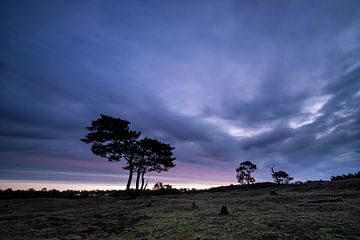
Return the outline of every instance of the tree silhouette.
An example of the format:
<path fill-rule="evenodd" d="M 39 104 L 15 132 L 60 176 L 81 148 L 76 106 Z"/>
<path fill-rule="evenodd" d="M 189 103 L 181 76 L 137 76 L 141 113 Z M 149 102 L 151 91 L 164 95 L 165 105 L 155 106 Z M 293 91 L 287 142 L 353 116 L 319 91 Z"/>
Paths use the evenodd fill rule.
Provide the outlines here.
<path fill-rule="evenodd" d="M 155 190 L 155 191 L 164 189 L 163 183 L 162 182 L 158 182 L 154 184 L 153 190 Z"/>
<path fill-rule="evenodd" d="M 272 169 L 271 167 L 272 176 L 274 180 L 275 183 L 280 184 L 289 184 L 293 179 L 287 172 L 283 171 L 274 171 L 273 167 Z"/>
<path fill-rule="evenodd" d="M 236 169 L 238 182 L 241 184 L 252 184 L 256 181 L 255 180 L 251 175 L 257 168 L 255 164 L 250 161 L 245 161 L 241 163 L 240 163 L 239 167 Z"/>
<path fill-rule="evenodd" d="M 333 176 L 331 177 L 331 181 L 343 180 L 345 179 L 360 178 L 360 171 L 359 171 L 355 173 L 351 173 L 337 176 Z"/>
<path fill-rule="evenodd" d="M 129 175 L 126 187 L 126 191 L 130 189 L 134 168 L 134 159 L 136 155 L 138 146 L 137 145 L 137 140 L 142 132 L 133 131 L 129 129 L 130 122 L 122 119 L 109 116 L 101 114 L 99 118 L 91 123 L 91 126 L 85 128 L 89 131 L 81 141 L 82 141 L 88 144 L 92 142 L 91 150 L 94 154 L 108 159 L 110 161 L 119 161 L 123 158 L 128 162 L 126 167 L 129 171 Z"/>
<path fill-rule="evenodd" d="M 168 169 L 176 166 L 173 161 L 177 158 L 172 157 L 174 148 L 169 145 L 161 142 L 155 139 L 148 138 L 144 138 L 138 142 L 138 148 L 137 157 L 134 163 L 137 173 L 136 186 L 136 190 L 139 190 L 139 186 L 140 178 L 141 176 L 141 185 L 140 189 L 143 190 L 145 181 L 143 176 L 148 172 L 156 171 L 158 173 L 162 171 L 168 171 Z"/>
<path fill-rule="evenodd" d="M 146 164 L 149 160 L 153 154 L 153 150 L 152 152 L 154 142 L 155 140 L 149 138 L 145 138 L 137 142 L 138 148 L 137 157 L 134 164 L 135 166 L 135 171 L 137 172 L 136 183 L 136 190 L 140 189 L 139 188 L 140 177 L 141 175 L 143 180 L 142 172 L 144 171 L 144 169 Z M 141 181 L 144 182 L 144 180 Z"/>

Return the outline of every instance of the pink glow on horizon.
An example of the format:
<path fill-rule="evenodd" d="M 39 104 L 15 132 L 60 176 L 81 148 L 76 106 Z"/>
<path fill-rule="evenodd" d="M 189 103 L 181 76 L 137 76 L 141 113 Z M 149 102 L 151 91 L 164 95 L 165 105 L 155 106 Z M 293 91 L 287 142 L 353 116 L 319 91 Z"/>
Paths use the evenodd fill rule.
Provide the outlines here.
<path fill-rule="evenodd" d="M 27 155 L 27 159 L 32 158 L 34 165 L 30 168 L 26 168 L 3 170 L 9 172 L 8 176 L 15 176 L 10 178 L 0 177 L 0 188 L 26 189 L 30 188 L 41 189 L 43 188 L 65 190 L 70 189 L 82 190 L 80 189 L 124 189 L 128 172 L 121 168 L 125 163 L 124 161 L 116 162 L 109 162 L 105 159 L 100 158 L 96 159 L 86 160 L 76 158 L 66 159 L 65 162 L 63 157 Z M 224 162 L 220 164 L 209 161 L 209 164 L 216 164 L 222 166 L 215 170 L 213 165 L 203 165 L 177 160 L 176 162 L 177 166 L 164 172 L 159 173 L 151 172 L 146 175 L 146 180 L 149 180 L 148 188 L 152 188 L 155 182 L 162 182 L 165 184 L 170 184 L 174 187 L 179 188 L 196 188 L 200 189 L 233 184 L 237 184 L 236 178 L 235 167 L 232 162 Z M 14 160 L 21 162 L 25 158 L 14 158 L 9 156 L 8 160 Z M 51 169 L 38 169 L 39 166 L 46 167 L 52 165 Z M 265 180 L 257 177 L 256 177 L 258 182 Z M 134 175 L 133 182 L 134 187 L 135 177 Z"/>
<path fill-rule="evenodd" d="M 32 181 L 10 180 L 0 180 L 0 189 L 4 189 L 11 188 L 14 190 L 26 190 L 30 188 L 32 188 L 36 190 L 40 190 L 44 188 L 47 188 L 47 190 L 54 189 L 62 191 L 67 190 L 113 190 L 124 189 L 124 186 L 116 185 L 93 184 L 89 183 L 78 183 L 50 181 Z"/>
<path fill-rule="evenodd" d="M 14 190 L 26 190 L 32 188 L 36 190 L 40 190 L 46 188 L 47 190 L 54 189 L 62 191 L 67 190 L 125 190 L 125 184 L 120 184 L 116 185 L 112 184 L 105 184 L 83 183 L 60 182 L 48 181 L 31 181 L 9 180 L 0 180 L 0 189 L 4 190 L 10 188 Z M 220 185 L 195 184 L 172 184 L 173 187 L 178 188 L 188 188 L 205 189 L 218 186 Z M 153 188 L 151 184 L 148 188 L 149 189 Z"/>

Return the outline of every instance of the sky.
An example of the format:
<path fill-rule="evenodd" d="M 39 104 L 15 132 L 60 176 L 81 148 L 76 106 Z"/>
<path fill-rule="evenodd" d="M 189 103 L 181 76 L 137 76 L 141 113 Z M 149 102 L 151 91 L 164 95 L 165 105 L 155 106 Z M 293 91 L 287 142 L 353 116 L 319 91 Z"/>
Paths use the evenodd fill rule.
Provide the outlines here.
<path fill-rule="evenodd" d="M 0 189 L 8 188 L 107 189 L 124 188 L 128 174 L 122 168 L 124 161 L 112 163 L 91 153 L 90 146 L 79 140 L 86 134 L 85 128 L 102 113 L 131 121 L 131 128 L 142 132 L 142 137 L 152 137 L 175 146 L 176 167 L 162 174 L 148 173 L 150 185 L 158 181 L 178 187 L 204 188 L 221 185 L 236 184 L 236 166 L 248 159 L 258 166 L 254 175 L 257 181 L 272 181 L 270 168 L 287 171 L 296 181 L 328 179 L 332 176 L 358 171 L 360 166 L 360 4 L 358 0 L 309 1 L 282 0 L 264 1 L 214 1 L 208 0 L 186 1 L 18 1 L 0 1 Z"/>

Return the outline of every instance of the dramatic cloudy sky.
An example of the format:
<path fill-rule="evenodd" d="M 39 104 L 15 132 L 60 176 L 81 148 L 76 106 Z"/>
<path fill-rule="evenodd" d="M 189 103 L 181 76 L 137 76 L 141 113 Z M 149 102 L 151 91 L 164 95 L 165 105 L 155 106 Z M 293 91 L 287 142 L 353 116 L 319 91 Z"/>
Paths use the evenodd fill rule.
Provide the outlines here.
<path fill-rule="evenodd" d="M 164 174 L 151 174 L 150 182 L 158 181 L 184 187 L 204 187 L 235 183 L 235 168 L 241 161 L 250 160 L 258 165 L 257 181 L 271 181 L 270 168 L 286 170 L 297 180 L 316 179 L 327 179 L 331 176 L 360 170 L 360 2 L 356 0 L 310 1 L 64 1 L 9 1 L 0 2 L 0 187 L 115 188 L 124 186 L 127 174 L 120 163 L 109 163 L 104 159 L 92 155 L 89 146 L 79 141 L 85 133 L 85 127 L 102 113 L 129 120 L 133 129 L 142 131 L 143 136 L 154 137 L 174 145 L 177 167 Z"/>

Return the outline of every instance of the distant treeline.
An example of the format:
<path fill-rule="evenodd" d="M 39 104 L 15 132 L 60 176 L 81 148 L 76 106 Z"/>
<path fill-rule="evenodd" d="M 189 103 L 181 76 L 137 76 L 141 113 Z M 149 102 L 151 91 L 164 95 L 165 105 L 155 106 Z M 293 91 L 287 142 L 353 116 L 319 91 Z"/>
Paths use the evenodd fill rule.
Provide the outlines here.
<path fill-rule="evenodd" d="M 50 190 L 44 189 L 38 191 L 33 189 L 23 190 L 13 190 L 11 188 L 4 190 L 0 190 L 0 199 L 18 199 L 41 198 L 55 198 L 74 199 L 78 199 L 92 197 L 108 196 L 111 197 L 128 197 L 129 193 L 123 190 L 93 190 L 89 191 L 85 190 L 79 191 L 75 190 L 71 190 L 61 191 L 54 189 Z M 161 195 L 170 194 L 193 193 L 197 193 L 203 191 L 201 190 L 184 188 L 178 189 L 173 188 L 169 189 L 165 189 L 153 190 L 144 190 L 141 195 Z M 134 195 L 136 190 L 133 190 Z"/>
<path fill-rule="evenodd" d="M 33 189 L 23 190 L 13 190 L 9 188 L 5 190 L 0 190 L 0 199 L 17 199 L 40 198 L 59 198 L 74 199 L 85 198 L 93 196 L 106 196 L 104 195 L 113 196 L 118 196 L 120 191 L 115 191 L 109 190 L 103 191 L 99 190 L 89 191 L 81 191 L 71 190 L 61 191 L 54 189 L 50 190 L 44 189 L 37 191 Z"/>
<path fill-rule="evenodd" d="M 105 196 L 114 197 L 121 197 L 128 198 L 129 192 L 122 190 L 93 190 L 89 191 L 85 190 L 80 191 L 72 190 L 61 191 L 54 189 L 49 190 L 45 188 L 38 191 L 31 188 L 27 190 L 13 190 L 9 188 L 5 190 L 0 190 L 0 199 L 18 199 L 41 198 L 53 198 L 76 199 Z M 145 189 L 141 194 L 142 196 L 150 195 L 154 196 L 172 194 L 194 193 L 209 192 L 222 192 L 241 189 L 254 189 L 278 185 L 278 184 L 270 182 L 263 182 L 246 185 L 232 185 L 215 187 L 207 189 L 200 190 L 193 188 L 182 188 L 178 189 L 174 188 L 170 185 L 159 182 L 155 184 L 152 190 Z M 353 174 L 352 173 L 344 175 L 331 177 L 331 181 L 343 180 L 347 179 L 360 178 L 360 171 Z M 291 185 L 312 184 L 317 183 L 328 182 L 323 180 L 317 181 L 309 181 L 311 180 L 305 182 L 297 181 Z M 136 190 L 132 189 L 130 194 L 137 194 Z"/>
<path fill-rule="evenodd" d="M 41 190 L 37 191 L 31 188 L 27 190 L 13 190 L 9 188 L 5 190 L 0 190 L 0 199 L 18 199 L 41 198 L 55 198 L 74 199 L 78 199 L 92 197 L 108 196 L 111 197 L 120 197 L 129 198 L 129 192 L 122 190 L 93 190 L 89 191 L 85 190 L 80 191 L 72 190 L 60 191 L 55 189 L 49 190 L 45 188 Z M 254 189 L 277 185 L 275 183 L 269 182 L 261 182 L 248 185 L 232 185 L 215 187 L 207 189 L 183 188 L 178 189 L 174 188 L 170 185 L 162 185 L 162 183 L 156 183 L 153 190 L 144 190 L 141 195 L 146 196 L 148 195 L 155 196 L 173 194 L 173 195 L 182 194 L 186 193 L 187 194 L 206 192 L 223 192 L 232 190 L 245 189 Z M 130 198 L 132 193 L 136 195 L 136 190 L 132 190 L 130 193 Z M 303 184 L 303 183 L 298 181 L 294 185 Z M 310 183 L 313 181 L 309 181 L 305 183 Z"/>
<path fill-rule="evenodd" d="M 356 172 L 358 173 L 350 173 L 346 175 L 333 176 L 331 177 L 331 181 L 343 180 L 345 179 L 360 178 L 360 171 Z"/>

